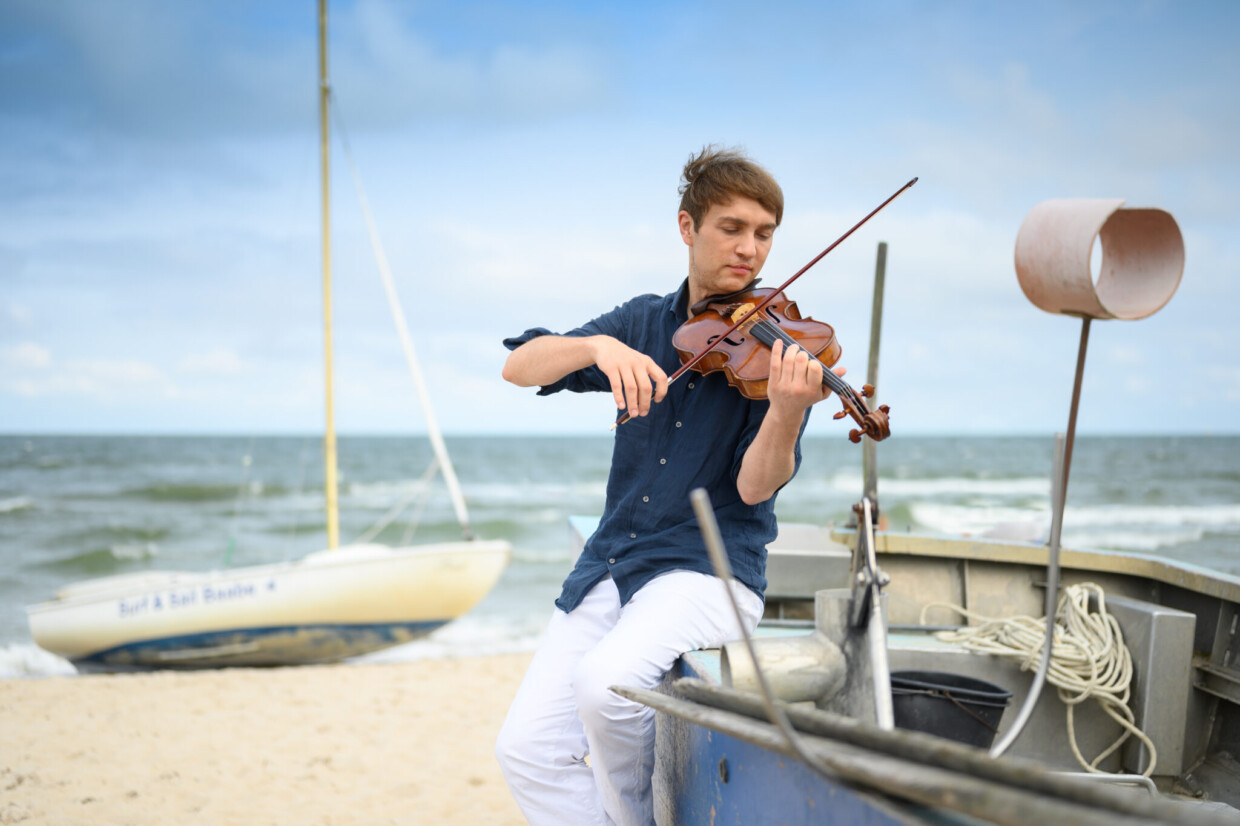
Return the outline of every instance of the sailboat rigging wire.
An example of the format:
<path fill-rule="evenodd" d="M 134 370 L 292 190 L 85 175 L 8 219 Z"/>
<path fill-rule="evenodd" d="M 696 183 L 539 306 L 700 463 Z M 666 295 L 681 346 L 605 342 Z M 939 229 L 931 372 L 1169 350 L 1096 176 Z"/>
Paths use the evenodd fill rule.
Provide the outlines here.
<path fill-rule="evenodd" d="M 241 460 L 242 468 L 241 478 L 234 503 L 232 517 L 229 530 L 228 546 L 225 553 L 224 562 L 225 567 L 231 566 L 233 556 L 237 543 L 237 527 L 239 523 L 241 505 L 247 491 L 252 494 L 254 489 L 250 482 L 253 448 L 253 437 L 251 436 L 246 451 Z"/>
<path fill-rule="evenodd" d="M 371 541 L 393 522 L 408 506 L 412 502 L 419 499 L 425 499 L 428 485 L 438 470 L 438 459 L 433 457 L 426 470 L 416 483 L 413 489 L 403 497 L 393 506 L 379 520 L 356 539 L 353 544 L 363 544 Z M 407 545 L 423 509 L 419 507 L 414 517 L 413 523 L 407 531 L 401 545 Z"/>
<path fill-rule="evenodd" d="M 339 105 L 334 95 L 330 95 L 331 108 L 336 117 L 343 148 L 357 192 L 374 254 L 394 322 L 425 418 L 428 436 L 444 476 L 457 518 L 467 539 L 475 538 L 470 525 L 465 500 L 430 403 L 428 392 L 388 263 L 348 139 Z"/>
<path fill-rule="evenodd" d="M 413 537 L 420 522 L 428 501 L 428 497 L 422 496 L 417 502 L 417 506 L 401 537 L 400 546 L 407 546 L 411 544 Z"/>

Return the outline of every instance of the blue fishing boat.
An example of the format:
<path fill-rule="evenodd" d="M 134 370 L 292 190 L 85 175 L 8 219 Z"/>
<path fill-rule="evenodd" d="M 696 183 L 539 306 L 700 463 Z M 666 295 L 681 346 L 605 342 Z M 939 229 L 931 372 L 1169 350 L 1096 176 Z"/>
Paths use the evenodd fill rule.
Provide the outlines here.
<path fill-rule="evenodd" d="M 684 655 L 658 692 L 617 686 L 612 689 L 657 710 L 656 819 L 663 826 L 738 824 L 1240 824 L 1240 578 L 1144 555 L 1059 547 L 1090 320 L 1144 318 L 1169 301 L 1183 273 L 1184 248 L 1175 220 L 1159 209 L 1125 209 L 1119 198 L 1045 201 L 1028 213 L 1016 240 L 1016 270 L 1022 289 L 1036 307 L 1082 319 L 1080 346 L 1067 434 L 1057 438 L 1049 537 L 911 535 L 882 529 L 873 443 L 866 444 L 864 489 L 848 525 L 784 525 L 768 552 L 766 614 L 754 637 Z M 695 491 L 695 506 L 718 573 L 727 578 L 727 558 L 704 493 Z M 578 520 L 573 529 L 582 542 L 592 526 Z M 881 307 L 882 248 L 875 306 Z M 872 339 L 870 369 L 876 371 L 876 341 Z"/>

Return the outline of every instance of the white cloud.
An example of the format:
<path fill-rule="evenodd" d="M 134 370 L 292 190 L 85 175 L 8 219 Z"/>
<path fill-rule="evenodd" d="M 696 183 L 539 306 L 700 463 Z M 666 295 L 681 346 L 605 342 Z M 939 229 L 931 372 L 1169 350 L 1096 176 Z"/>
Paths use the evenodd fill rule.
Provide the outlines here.
<path fill-rule="evenodd" d="M 233 376 L 241 373 L 246 369 L 246 364 L 235 352 L 225 349 L 216 349 L 205 353 L 191 355 L 184 358 L 178 363 L 177 371 L 188 374 L 214 376 Z"/>
<path fill-rule="evenodd" d="M 147 362 L 130 360 L 76 359 L 53 365 L 49 356 L 35 348 L 24 351 L 29 363 L 39 368 L 38 372 L 16 377 L 7 382 L 12 393 L 27 398 L 58 396 L 80 397 L 84 400 L 111 401 L 145 396 L 157 398 L 175 398 L 179 392 L 174 384 L 155 366 Z"/>
<path fill-rule="evenodd" d="M 25 327 L 29 325 L 33 317 L 30 307 L 22 303 L 12 302 L 4 304 L 3 312 L 14 325 L 18 327 Z"/>
<path fill-rule="evenodd" d="M 1206 396 L 1215 400 L 1240 401 L 1240 367 L 1232 365 L 1210 365 L 1203 370 L 1208 382 L 1208 386 L 1198 389 L 1205 392 Z"/>
<path fill-rule="evenodd" d="M 1113 364 L 1118 365 L 1141 365 L 1148 362 L 1141 350 L 1137 347 L 1129 345 L 1125 346 L 1110 346 L 1107 351 L 1108 360 Z"/>
<path fill-rule="evenodd" d="M 16 345 L 0 348 L 0 358 L 6 366 L 15 369 L 40 370 L 50 367 L 52 363 L 51 351 L 40 345 L 30 342 L 24 342 Z"/>

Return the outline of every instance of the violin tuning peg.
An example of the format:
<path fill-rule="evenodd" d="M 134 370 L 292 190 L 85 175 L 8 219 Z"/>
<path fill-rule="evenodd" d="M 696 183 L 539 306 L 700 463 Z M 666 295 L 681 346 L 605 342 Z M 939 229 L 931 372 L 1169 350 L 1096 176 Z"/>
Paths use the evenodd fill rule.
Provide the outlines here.
<path fill-rule="evenodd" d="M 833 416 L 833 420 L 838 420 L 844 418 L 847 414 L 845 410 L 837 411 Z"/>
<path fill-rule="evenodd" d="M 860 395 L 865 398 L 869 398 L 873 397 L 874 393 L 874 389 L 873 385 L 867 383 L 862 387 Z"/>
<path fill-rule="evenodd" d="M 858 443 L 861 441 L 862 431 L 855 429 L 849 431 L 849 438 L 852 443 Z"/>

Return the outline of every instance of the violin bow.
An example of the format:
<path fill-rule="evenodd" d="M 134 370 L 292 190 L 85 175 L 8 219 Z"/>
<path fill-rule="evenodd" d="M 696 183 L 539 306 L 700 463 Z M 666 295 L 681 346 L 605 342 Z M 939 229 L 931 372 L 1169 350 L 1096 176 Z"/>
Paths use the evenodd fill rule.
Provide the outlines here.
<path fill-rule="evenodd" d="M 914 177 L 876 207 L 812 259 L 777 288 L 756 304 L 721 335 L 711 342 L 689 361 L 685 363 L 668 378 L 668 385 L 672 384 L 686 372 L 693 367 L 717 345 L 733 333 L 743 324 L 769 304 L 772 300 L 868 221 L 915 184 L 920 178 Z M 610 427 L 614 429 L 632 418 L 627 411 Z"/>

